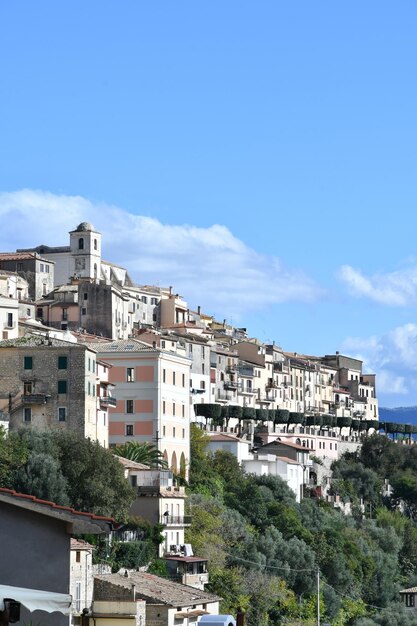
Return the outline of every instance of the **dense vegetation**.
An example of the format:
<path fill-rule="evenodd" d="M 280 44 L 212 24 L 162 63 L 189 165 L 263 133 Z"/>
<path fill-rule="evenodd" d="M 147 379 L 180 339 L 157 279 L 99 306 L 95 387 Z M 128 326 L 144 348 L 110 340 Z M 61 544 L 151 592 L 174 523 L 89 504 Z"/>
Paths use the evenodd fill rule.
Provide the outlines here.
<path fill-rule="evenodd" d="M 403 605 L 398 603 L 398 590 L 417 584 L 417 529 L 413 520 L 417 505 L 417 447 L 400 445 L 378 435 L 366 439 L 361 453 L 348 455 L 334 465 L 334 488 L 353 503 L 353 516 L 346 516 L 321 501 L 307 499 L 297 504 L 291 491 L 279 478 L 245 475 L 232 454 L 218 451 L 212 458 L 206 452 L 206 438 L 202 431 L 193 427 L 189 501 L 193 519 L 187 538 L 193 545 L 196 554 L 210 558 L 210 589 L 224 598 L 222 611 L 234 613 L 239 605 L 247 610 L 247 622 L 252 626 L 265 626 L 283 624 L 315 624 L 317 568 L 321 578 L 320 608 L 322 620 L 336 626 L 417 625 L 417 618 L 405 613 Z M 380 493 L 384 479 L 390 479 L 394 488 L 393 495 L 385 497 Z M 360 505 L 360 498 L 365 499 L 365 511 Z M 400 502 L 404 502 L 403 513 L 398 508 Z"/>
<path fill-rule="evenodd" d="M 116 518 L 119 522 L 127 519 L 130 505 L 136 495 L 124 477 L 124 471 L 121 465 L 110 451 L 103 448 L 97 443 L 68 431 L 48 430 L 25 430 L 18 433 L 12 433 L 7 437 L 0 431 L 0 486 L 9 488 L 63 505 L 67 505 L 79 510 Z"/>

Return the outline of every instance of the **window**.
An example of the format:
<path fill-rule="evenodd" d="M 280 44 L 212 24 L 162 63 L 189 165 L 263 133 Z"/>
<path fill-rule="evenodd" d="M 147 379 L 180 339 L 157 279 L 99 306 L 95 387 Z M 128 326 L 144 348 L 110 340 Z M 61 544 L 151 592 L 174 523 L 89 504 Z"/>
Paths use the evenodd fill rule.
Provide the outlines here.
<path fill-rule="evenodd" d="M 151 304 L 153 305 L 157 305 L 158 303 L 158 299 L 156 298 L 151 298 Z"/>
<path fill-rule="evenodd" d="M 126 369 L 126 381 L 129 382 L 134 382 L 135 380 L 135 368 L 129 367 L 127 368 Z"/>
<path fill-rule="evenodd" d="M 23 418 L 24 422 L 31 422 L 32 420 L 32 409 L 29 407 L 25 407 L 24 410 L 23 414 Z"/>
<path fill-rule="evenodd" d="M 185 375 L 183 372 L 182 377 L 182 387 L 185 387 Z"/>
<path fill-rule="evenodd" d="M 43 311 L 42 307 L 38 307 L 37 310 L 37 317 L 42 319 L 43 317 Z"/>
<path fill-rule="evenodd" d="M 175 385 L 176 383 L 176 374 L 177 373 L 173 372 L 173 380 L 172 384 Z"/>
<path fill-rule="evenodd" d="M 45 265 L 45 272 L 48 273 L 50 272 L 50 268 L 49 265 Z"/>
<path fill-rule="evenodd" d="M 166 412 L 166 404 L 165 399 L 162 404 L 163 414 L 167 413 Z"/>
<path fill-rule="evenodd" d="M 163 425 L 163 436 L 167 435 L 166 434 L 166 427 L 167 426 Z"/>
<path fill-rule="evenodd" d="M 185 430 L 183 427 L 182 432 L 182 438 L 185 439 Z"/>
<path fill-rule="evenodd" d="M 66 407 L 59 407 L 58 410 L 58 421 L 60 422 L 64 422 L 66 421 L 66 417 L 67 411 Z"/>
<path fill-rule="evenodd" d="M 44 264 L 42 263 L 40 263 L 40 272 L 44 272 Z"/>
<path fill-rule="evenodd" d="M 68 309 L 66 308 L 62 308 L 62 320 L 66 321 L 67 319 L 68 321 Z"/>
<path fill-rule="evenodd" d="M 189 344 L 189 353 L 192 354 L 193 350 L 193 345 L 191 344 Z"/>
<path fill-rule="evenodd" d="M 84 240 L 83 238 L 79 238 L 78 243 L 78 248 L 79 250 L 83 250 L 84 248 Z"/>
<path fill-rule="evenodd" d="M 62 370 L 63 369 L 67 369 L 68 363 L 68 357 L 66 356 L 58 356 L 58 369 Z"/>
<path fill-rule="evenodd" d="M 78 614 L 81 610 L 81 582 L 76 582 L 75 604 L 75 609 Z"/>
<path fill-rule="evenodd" d="M 126 432 L 125 430 L 126 436 L 133 436 L 133 424 L 126 424 Z"/>
<path fill-rule="evenodd" d="M 132 414 L 134 411 L 134 402 L 131 398 L 130 400 L 126 400 L 126 413 L 128 413 Z"/>
<path fill-rule="evenodd" d="M 203 381 L 200 381 L 200 389 L 205 390 L 205 381 L 201 380 Z"/>
<path fill-rule="evenodd" d="M 33 391 L 33 382 L 31 381 L 26 381 L 28 382 L 24 382 L 24 395 L 31 395 Z"/>
<path fill-rule="evenodd" d="M 85 316 L 87 314 L 87 310 L 86 307 L 82 307 L 81 310 L 81 315 Z"/>
<path fill-rule="evenodd" d="M 76 551 L 76 562 L 79 563 L 81 562 L 81 553 L 80 551 Z"/>
<path fill-rule="evenodd" d="M 202 357 L 204 360 L 205 356 L 205 348 L 203 345 L 202 350 Z"/>
<path fill-rule="evenodd" d="M 23 271 L 23 263 L 19 262 L 17 264 L 17 271 Z"/>
<path fill-rule="evenodd" d="M 144 304 L 147 304 L 147 298 L 146 296 L 142 296 L 142 297 L 141 299 Z"/>
<path fill-rule="evenodd" d="M 176 408 L 175 401 L 172 406 L 172 409 L 173 413 L 172 413 L 175 417 L 176 413 Z"/>
<path fill-rule="evenodd" d="M 165 349 L 165 340 L 163 340 L 162 339 L 161 344 L 162 349 Z"/>
<path fill-rule="evenodd" d="M 13 315 L 12 313 L 8 313 L 7 316 L 7 326 L 10 328 L 14 327 L 13 326 Z"/>
<path fill-rule="evenodd" d="M 32 370 L 33 368 L 33 357 L 29 356 L 25 356 L 24 359 L 24 369 L 27 370 Z"/>
<path fill-rule="evenodd" d="M 66 394 L 67 392 L 67 380 L 58 380 L 58 394 Z"/>
<path fill-rule="evenodd" d="M 175 438 L 176 434 L 176 429 L 177 428 L 173 427 L 173 438 Z"/>
<path fill-rule="evenodd" d="M 185 406 L 183 403 L 182 408 L 182 417 L 185 417 Z"/>
<path fill-rule="evenodd" d="M 163 380 L 163 383 L 167 382 L 166 381 L 166 371 L 167 370 L 163 369 L 163 378 L 162 376 Z"/>
<path fill-rule="evenodd" d="M 206 364 L 202 363 L 202 373 L 204 376 L 205 372 L 205 365 Z"/>
<path fill-rule="evenodd" d="M 94 250 L 97 250 L 97 239 L 94 239 Z"/>

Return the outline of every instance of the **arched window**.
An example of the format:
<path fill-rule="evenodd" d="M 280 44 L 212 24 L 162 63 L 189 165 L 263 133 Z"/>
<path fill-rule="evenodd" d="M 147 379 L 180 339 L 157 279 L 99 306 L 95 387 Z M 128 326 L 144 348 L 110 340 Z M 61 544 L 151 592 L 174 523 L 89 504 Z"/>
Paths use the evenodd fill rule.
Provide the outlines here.
<path fill-rule="evenodd" d="M 79 250 L 83 250 L 84 248 L 84 238 L 82 237 L 80 237 L 78 241 L 78 248 Z"/>
<path fill-rule="evenodd" d="M 97 239 L 94 239 L 94 250 L 97 250 Z"/>
<path fill-rule="evenodd" d="M 172 455 L 171 466 L 171 468 L 174 473 L 178 473 L 177 464 L 177 457 L 175 451 L 174 451 Z"/>
<path fill-rule="evenodd" d="M 180 459 L 180 476 L 183 478 L 185 478 L 186 474 L 186 461 L 184 453 L 182 452 Z"/>
<path fill-rule="evenodd" d="M 97 265 L 95 262 L 94 267 L 94 278 L 97 279 Z"/>
<path fill-rule="evenodd" d="M 164 450 L 163 454 L 163 458 L 167 465 L 168 467 L 168 455 L 166 450 Z"/>

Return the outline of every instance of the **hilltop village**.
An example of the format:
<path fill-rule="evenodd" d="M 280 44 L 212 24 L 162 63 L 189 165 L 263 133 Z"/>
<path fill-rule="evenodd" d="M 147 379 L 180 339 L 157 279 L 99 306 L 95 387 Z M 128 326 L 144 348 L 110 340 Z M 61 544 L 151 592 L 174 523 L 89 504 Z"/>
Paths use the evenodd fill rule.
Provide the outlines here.
<path fill-rule="evenodd" d="M 353 504 L 333 490 L 331 465 L 345 452 L 356 453 L 366 435 L 380 431 L 375 375 L 362 370 L 362 361 L 339 353 L 308 355 L 285 351 L 274 343 L 266 344 L 251 336 L 249 331 L 215 318 L 198 306 L 192 308 L 174 288 L 135 284 L 127 269 L 102 259 L 102 237 L 91 224 L 83 221 L 70 233 L 68 246 L 53 247 L 45 244 L 0 254 L 0 423 L 10 435 L 30 430 L 68 432 L 100 445 L 102 449 L 115 449 L 135 441 L 155 448 L 160 462 L 153 466 L 120 457 L 120 470 L 136 494 L 130 513 L 160 526 L 162 539 L 157 552 L 172 576 L 163 578 L 134 568 L 116 572 L 93 564 L 93 545 L 78 535 L 115 534 L 126 541 L 129 531 L 121 530 L 113 519 L 23 495 L 14 490 L 0 488 L 1 524 L 9 559 L 21 559 L 20 542 L 29 535 L 33 538 L 19 567 L 0 573 L 0 592 L 14 602 L 4 603 L 3 622 L 8 624 L 16 603 L 28 620 L 32 610 L 61 611 L 61 618 L 42 618 L 43 623 L 68 624 L 68 616 L 73 624 L 108 624 L 106 620 L 121 619 L 137 626 L 190 626 L 218 614 L 221 597 L 204 589 L 209 582 L 206 557 L 197 557 L 186 539 L 191 522 L 185 486 L 193 480 L 189 454 L 192 437 L 200 432 L 209 454 L 227 453 L 246 474 L 265 480 L 280 478 L 297 504 L 311 496 L 349 516 Z M 49 561 L 35 586 L 23 561 L 35 566 L 47 553 Z M 217 623 L 232 624 L 243 616 L 238 612 Z M 413 602 L 414 594 L 408 593 L 407 602 Z M 44 590 L 43 598 L 33 590 Z M 367 504 L 361 499 L 362 513 Z"/>

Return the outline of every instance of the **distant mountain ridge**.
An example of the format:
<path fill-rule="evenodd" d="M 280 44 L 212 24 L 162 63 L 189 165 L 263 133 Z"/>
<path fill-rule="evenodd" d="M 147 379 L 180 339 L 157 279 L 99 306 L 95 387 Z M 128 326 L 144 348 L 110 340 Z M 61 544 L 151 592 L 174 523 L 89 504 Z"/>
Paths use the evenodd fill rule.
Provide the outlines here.
<path fill-rule="evenodd" d="M 389 408 L 379 407 L 379 415 L 380 421 L 383 421 L 399 423 L 406 423 L 417 424 L 417 406 L 411 406 L 407 407 L 403 407 Z"/>

